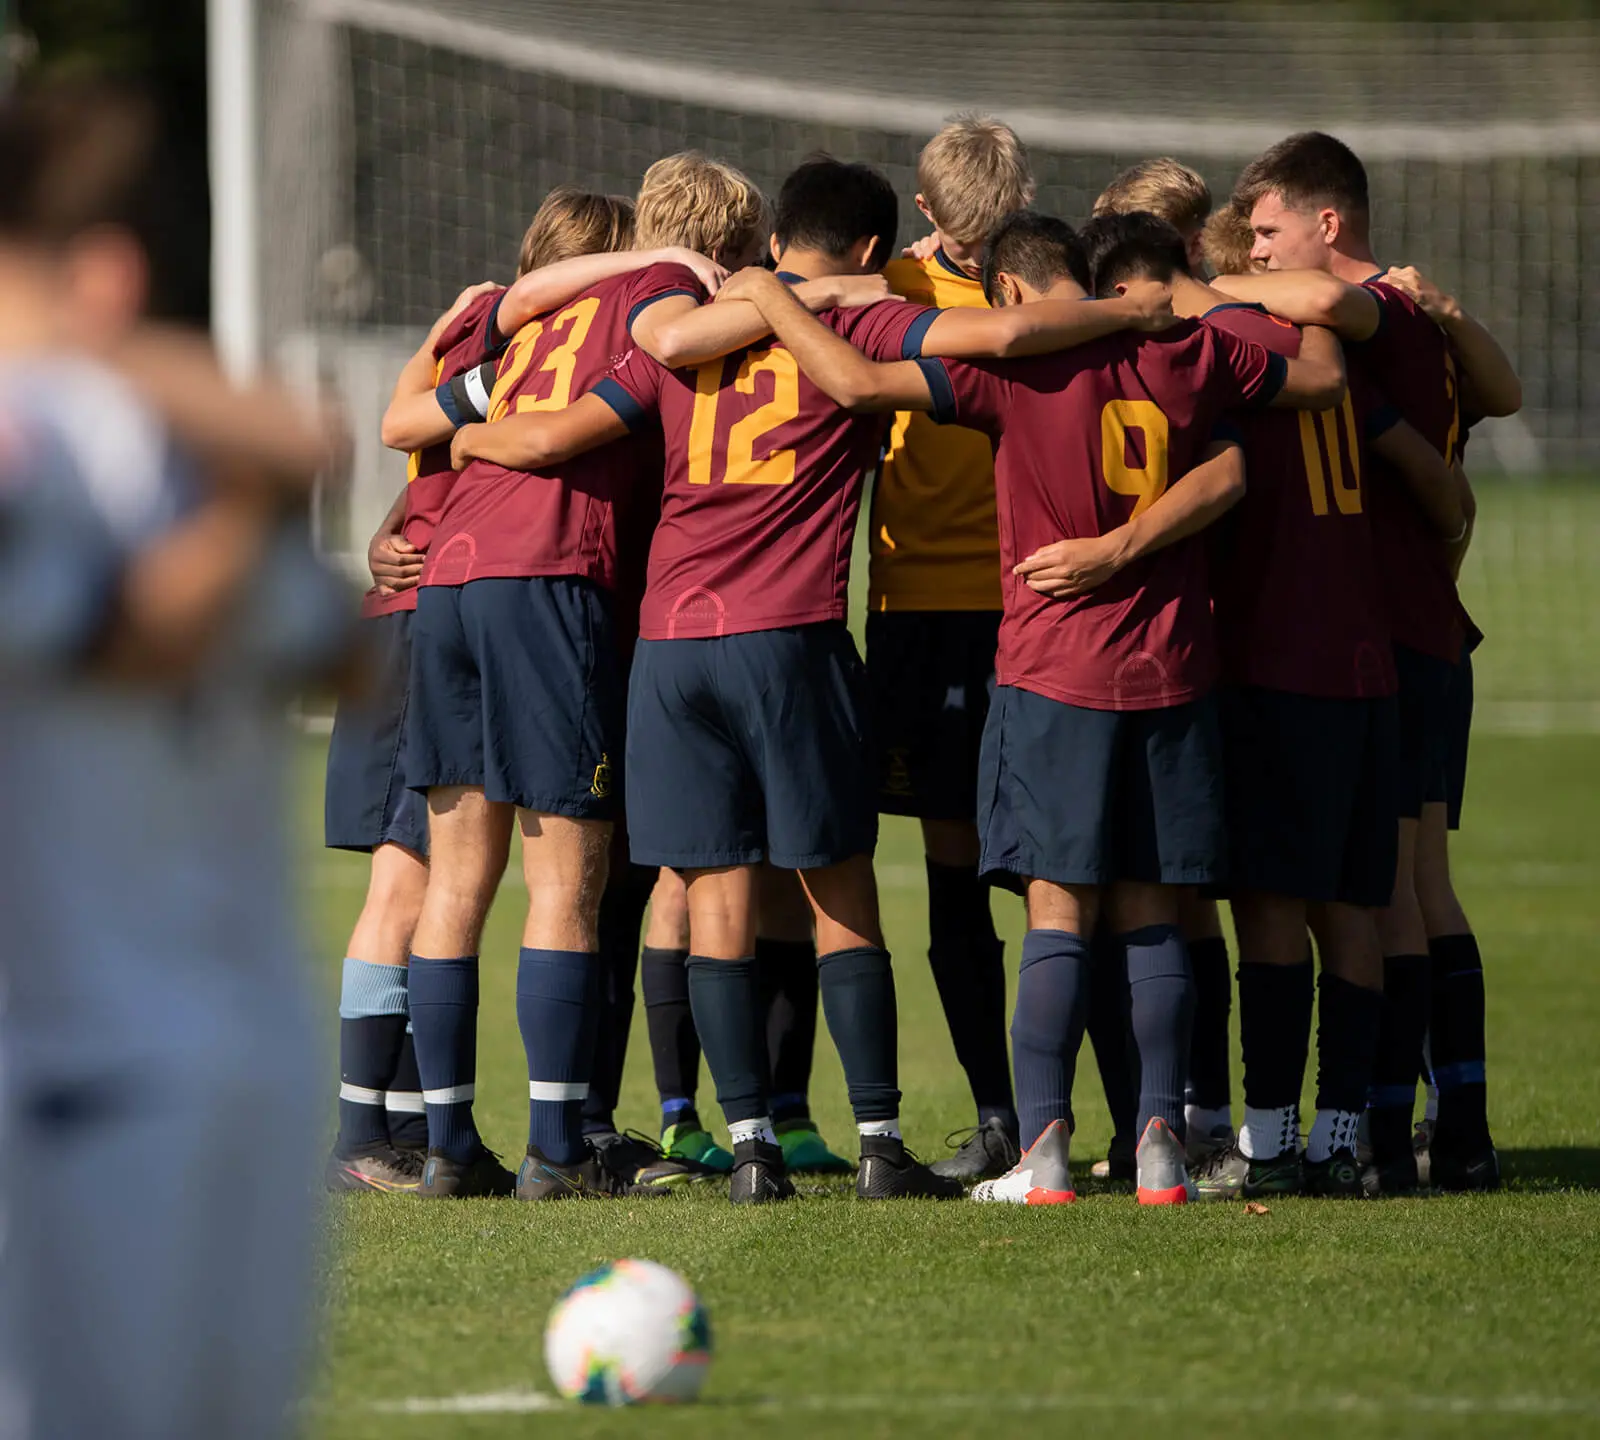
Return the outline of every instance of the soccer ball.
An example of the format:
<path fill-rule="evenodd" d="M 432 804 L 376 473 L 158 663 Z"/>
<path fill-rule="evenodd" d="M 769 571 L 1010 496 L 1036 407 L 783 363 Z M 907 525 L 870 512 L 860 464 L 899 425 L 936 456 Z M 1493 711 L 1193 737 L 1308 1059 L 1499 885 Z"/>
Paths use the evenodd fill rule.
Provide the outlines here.
<path fill-rule="evenodd" d="M 582 1403 L 613 1406 L 693 1401 L 704 1383 L 712 1346 L 707 1313 L 689 1284 L 673 1270 L 648 1260 L 623 1259 L 604 1265 L 581 1278 L 558 1300 L 547 1322 L 544 1344 L 546 1365 L 559 1393 Z"/>

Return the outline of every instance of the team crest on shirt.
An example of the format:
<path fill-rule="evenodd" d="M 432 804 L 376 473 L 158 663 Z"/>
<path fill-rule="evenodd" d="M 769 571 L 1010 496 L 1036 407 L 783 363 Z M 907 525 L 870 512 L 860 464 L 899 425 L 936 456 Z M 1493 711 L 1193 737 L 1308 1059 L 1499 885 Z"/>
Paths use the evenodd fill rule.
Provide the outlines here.
<path fill-rule="evenodd" d="M 600 762 L 595 768 L 590 790 L 593 796 L 600 799 L 608 798 L 612 792 L 613 776 L 608 754 L 603 753 Z"/>

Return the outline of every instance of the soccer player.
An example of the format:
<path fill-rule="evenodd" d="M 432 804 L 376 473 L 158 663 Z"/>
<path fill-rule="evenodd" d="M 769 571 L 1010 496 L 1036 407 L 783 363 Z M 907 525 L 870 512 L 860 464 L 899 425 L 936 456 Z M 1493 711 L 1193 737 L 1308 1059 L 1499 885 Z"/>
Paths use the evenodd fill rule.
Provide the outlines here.
<path fill-rule="evenodd" d="M 1224 680 L 1221 711 L 1229 846 L 1228 887 L 1240 949 L 1240 1010 L 1245 1062 L 1246 1118 L 1237 1142 L 1208 1158 L 1195 1175 L 1201 1198 L 1295 1192 L 1352 1196 L 1363 1192 L 1354 1136 L 1370 1082 L 1381 1000 L 1382 969 L 1374 917 L 1391 896 L 1395 866 L 1396 684 L 1362 479 L 1369 447 L 1449 505 L 1455 498 L 1456 480 L 1437 452 L 1357 377 L 1341 409 L 1318 416 L 1265 413 L 1238 417 L 1250 487 L 1217 540 L 1212 588 Z M 1132 279 L 1172 279 L 1175 309 L 1291 357 L 1301 349 L 1299 330 L 1192 279 L 1178 234 L 1151 215 L 1094 220 L 1085 231 L 1100 294 Z M 1305 940 L 1309 921 L 1322 963 L 1317 1112 L 1303 1164 L 1299 1150 L 1299 1098 L 1312 1017 L 1312 971 Z"/>
<path fill-rule="evenodd" d="M 1475 415 L 1505 413 L 1521 401 L 1514 373 L 1483 327 L 1463 325 L 1460 350 L 1405 292 L 1385 280 L 1372 253 L 1366 174 L 1358 158 L 1335 137 L 1309 132 L 1289 137 L 1245 168 L 1235 196 L 1249 207 L 1257 239 L 1253 257 L 1272 271 L 1320 271 L 1326 274 L 1230 278 L 1222 287 L 1244 299 L 1258 299 L 1290 320 L 1332 320 L 1347 338 L 1362 342 L 1357 361 L 1382 392 L 1451 465 L 1458 457 L 1463 399 Z M 1426 828 L 1441 842 L 1446 833 L 1452 705 L 1470 625 L 1457 594 L 1450 544 L 1465 538 L 1465 526 L 1452 535 L 1392 473 L 1379 466 L 1372 489 L 1374 533 L 1398 670 L 1401 750 L 1399 857 L 1393 901 L 1380 919 L 1385 1001 L 1369 1114 L 1374 1162 L 1365 1175 L 1370 1193 L 1402 1193 L 1418 1183 L 1411 1122 L 1428 1014 L 1432 959 L 1416 882 L 1417 849 L 1425 811 L 1435 818 Z M 1470 1056 L 1449 1073 L 1460 1089 L 1458 1118 L 1443 1143 L 1444 1167 L 1434 1169 L 1434 1181 L 1452 1188 L 1493 1188 L 1499 1173 L 1486 1121 L 1482 1061 Z M 1475 944 L 1446 945 L 1440 961 L 1464 997 L 1482 989 Z M 1439 910 L 1459 936 L 1459 906 Z M 1478 1049 L 1474 1026 L 1466 1024 L 1463 1048 Z"/>
<path fill-rule="evenodd" d="M 691 372 L 652 367 L 635 356 L 561 415 L 526 415 L 463 430 L 457 442 L 532 470 L 628 434 L 658 410 L 667 438 L 667 474 L 630 694 L 629 801 L 633 857 L 686 872 L 693 950 L 688 969 L 694 1018 L 734 1140 L 733 1201 L 758 1204 L 793 1193 L 772 1128 L 753 959 L 755 878 L 759 861 L 801 872 L 814 913 L 824 1011 L 842 1059 L 863 1145 L 856 1193 L 864 1198 L 959 1195 L 959 1182 L 933 1174 L 906 1152 L 898 1132 L 893 973 L 882 942 L 871 862 L 877 812 L 866 774 L 859 662 L 843 622 L 850 547 L 863 476 L 877 449 L 878 423 L 843 414 L 800 373 L 786 348 L 770 344 Z M 897 207 L 891 186 L 871 168 L 817 156 L 785 181 L 773 246 L 781 276 L 750 270 L 721 291 L 716 305 L 794 297 L 786 282 L 874 270 L 894 233 Z M 1090 339 L 1164 312 L 1163 301 L 1053 304 L 1008 314 L 892 305 L 824 312 L 823 334 L 838 331 L 879 354 L 907 355 L 932 346 L 961 353 L 1027 353 Z"/>
<path fill-rule="evenodd" d="M 1 874 L 0 1133 L 13 1163 L 0 1176 L 6 1251 L 0 1271 L 0 1356 L 8 1436 L 275 1437 L 290 1434 L 309 1294 L 316 1111 L 312 1025 L 294 931 L 280 803 L 286 792 L 280 729 L 287 688 L 336 657 L 348 635 L 344 589 L 284 529 L 330 452 L 296 407 L 269 395 L 240 396 L 220 378 L 208 342 L 139 323 L 194 256 L 171 253 L 202 230 L 171 189 L 153 114 L 139 98 L 79 84 L 41 88 L 0 105 L 0 788 L 27 828 L 5 845 Z M 215 1178 L 249 1174 L 250 1186 L 219 1204 Z"/>
<path fill-rule="evenodd" d="M 1029 924 L 1012 1034 L 1024 1154 L 1007 1176 L 978 1184 L 974 1199 L 1039 1204 L 1072 1199 L 1066 1156 L 1071 1074 L 1085 1023 L 1088 946 L 1103 893 L 1133 983 L 1133 1023 L 1141 1059 L 1140 1202 L 1180 1203 L 1190 1195 L 1180 1137 L 1191 990 L 1178 919 L 1179 887 L 1215 879 L 1222 856 L 1214 704 L 1209 692 L 1216 670 L 1202 552 L 1189 538 L 1237 500 L 1244 484 L 1237 444 L 1210 438 L 1224 410 L 1247 403 L 1323 404 L 1343 397 L 1343 369 L 1331 341 L 1324 358 L 1289 360 L 1190 321 L 1154 337 L 1114 336 L 1063 354 L 1010 363 L 946 365 L 943 371 L 873 364 L 777 294 L 763 294 L 763 312 L 808 373 L 841 402 L 867 409 L 908 403 L 980 424 L 995 436 L 1004 600 L 995 699 L 986 728 L 980 810 L 984 866 L 1021 875 L 1028 883 Z M 990 242 L 985 274 L 988 296 L 1039 302 L 1080 298 L 1089 273 L 1080 241 L 1064 222 L 1025 212 L 1004 221 Z"/>
<path fill-rule="evenodd" d="M 1247 212 L 1231 200 L 1210 214 L 1201 233 L 1201 245 L 1205 266 L 1213 276 L 1243 275 L 1252 273 L 1261 268 L 1252 259 L 1255 237 Z"/>
<path fill-rule="evenodd" d="M 955 426 L 939 426 L 923 411 L 897 414 L 874 486 L 869 526 L 871 570 L 865 645 L 881 813 L 917 816 L 922 832 L 928 883 L 929 960 L 952 1040 L 976 1104 L 977 1124 L 952 1157 L 934 1163 L 935 1172 L 969 1181 L 1003 1173 L 1017 1161 L 1017 1123 L 1006 1042 L 1004 948 L 995 933 L 987 885 L 978 878 L 977 753 L 988 707 L 1000 613 L 998 548 L 991 445 L 987 436 Z M 986 307 L 981 280 L 983 242 L 1001 218 L 1030 203 L 1035 186 L 1024 147 L 1009 126 L 987 116 L 960 116 L 937 133 L 918 156 L 916 205 L 933 226 L 931 255 L 891 260 L 884 273 L 893 292 L 926 305 Z"/>
<path fill-rule="evenodd" d="M 1153 214 L 1172 225 L 1179 233 L 1185 248 L 1185 255 L 1190 274 L 1200 273 L 1204 262 L 1203 236 L 1213 204 L 1208 184 L 1198 172 L 1170 157 L 1158 157 L 1136 163 L 1119 173 L 1105 188 L 1093 204 L 1092 218 L 1140 212 Z"/>

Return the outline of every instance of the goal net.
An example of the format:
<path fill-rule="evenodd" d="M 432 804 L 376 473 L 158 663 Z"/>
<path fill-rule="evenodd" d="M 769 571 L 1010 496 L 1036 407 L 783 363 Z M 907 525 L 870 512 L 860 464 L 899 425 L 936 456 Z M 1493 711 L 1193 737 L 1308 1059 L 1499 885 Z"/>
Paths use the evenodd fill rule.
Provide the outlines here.
<path fill-rule="evenodd" d="M 872 0 L 611 0 L 602 8 L 545 0 L 461 0 L 444 7 L 405 0 L 265 0 L 262 15 L 262 325 L 275 361 L 303 383 L 342 395 L 358 446 L 350 484 L 324 497 L 320 519 L 326 548 L 355 558 L 403 479 L 404 463 L 377 445 L 378 420 L 397 369 L 434 317 L 466 282 L 510 276 L 522 231 L 548 188 L 560 182 L 631 194 L 651 160 L 691 145 L 733 162 L 773 190 L 796 161 L 818 148 L 880 166 L 902 194 L 902 242 L 922 232 L 911 202 L 919 146 L 955 110 L 985 109 L 1013 123 L 1031 149 L 1042 207 L 1078 222 L 1116 169 L 1152 154 L 1175 154 L 1203 172 L 1220 199 L 1245 161 L 1289 131 L 1317 126 L 1344 137 L 1368 163 L 1379 255 L 1418 266 L 1461 296 L 1518 360 L 1527 399 L 1522 415 L 1475 431 L 1467 460 L 1482 493 L 1481 518 L 1463 589 L 1490 638 L 1479 660 L 1479 688 L 1490 722 L 1538 728 L 1600 726 L 1600 569 L 1592 561 L 1600 525 L 1600 22 L 1397 24 L 1342 5 L 920 1 Z"/>

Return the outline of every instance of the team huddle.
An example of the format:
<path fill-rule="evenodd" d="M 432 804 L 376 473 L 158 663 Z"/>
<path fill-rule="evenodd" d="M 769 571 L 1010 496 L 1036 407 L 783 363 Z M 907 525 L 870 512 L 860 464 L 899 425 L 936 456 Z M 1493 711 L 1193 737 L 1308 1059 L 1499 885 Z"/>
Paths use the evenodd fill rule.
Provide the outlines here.
<path fill-rule="evenodd" d="M 329 1188 L 532 1200 L 651 1193 L 723 1176 L 735 1204 L 786 1199 L 795 1174 L 855 1173 L 858 1197 L 1071 1202 L 1072 1081 L 1088 1034 L 1116 1129 L 1098 1172 L 1154 1205 L 1267 1194 L 1376 1195 L 1499 1184 L 1485 1101 L 1482 964 L 1447 864 L 1464 788 L 1475 631 L 1455 588 L 1474 513 L 1461 455 L 1471 424 L 1520 406 L 1518 379 L 1492 336 L 1424 278 L 1374 261 L 1365 171 L 1345 145 L 1319 132 L 1293 135 L 1248 164 L 1219 208 L 1199 175 L 1166 158 L 1118 174 L 1081 228 L 1035 210 L 1026 151 L 998 120 L 965 116 L 939 131 L 919 157 L 917 202 L 933 233 L 900 256 L 894 188 L 872 167 L 813 156 L 786 178 L 774 207 L 743 174 L 691 151 L 656 162 L 633 202 L 564 188 L 550 193 L 526 233 L 514 283 L 466 288 L 404 366 L 383 425 L 384 444 L 411 454 L 408 482 L 373 541 L 365 617 L 380 671 L 374 690 L 340 705 L 328 758 L 327 844 L 372 852 L 369 890 L 343 965 L 339 1134 L 326 1168 Z M 917 817 L 927 854 L 929 959 L 976 1121 L 949 1156 L 924 1165 L 900 1138 L 895 986 L 872 866 L 880 812 Z M 528 895 L 515 994 L 529 1077 L 529 1144 L 515 1174 L 484 1144 L 474 1121 L 479 944 L 517 829 Z M 620 1132 L 615 1119 L 638 973 L 661 1107 L 660 1143 Z M 858 1163 L 829 1147 L 807 1106 L 819 996 L 858 1127 Z M 1023 895 L 1028 915 L 1008 1050 L 1004 959 L 990 909 L 996 887 Z M 869 471 L 871 568 L 864 664 L 846 624 L 850 558 Z M 1218 902 L 1235 921 L 1244 1107 L 1234 1127 L 1229 1030 L 1233 983 Z M 730 1135 L 724 1148 L 701 1121 L 696 1092 L 703 1052 Z M 1316 1116 L 1303 1137 L 1299 1107 L 1316 1011 Z"/>

